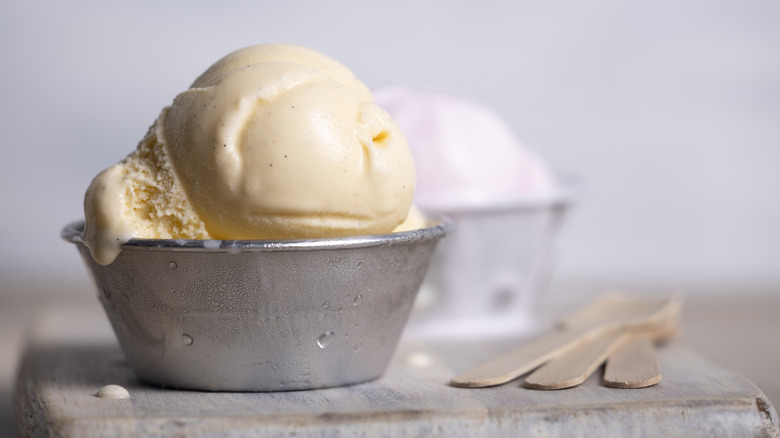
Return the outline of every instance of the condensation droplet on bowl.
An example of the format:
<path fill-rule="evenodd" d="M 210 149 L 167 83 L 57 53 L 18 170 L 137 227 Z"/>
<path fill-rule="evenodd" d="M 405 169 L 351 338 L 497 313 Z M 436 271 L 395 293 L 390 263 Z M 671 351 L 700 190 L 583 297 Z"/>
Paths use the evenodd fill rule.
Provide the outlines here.
<path fill-rule="evenodd" d="M 329 302 L 327 301 L 323 303 L 322 308 L 324 309 L 328 309 L 330 306 Z"/>
<path fill-rule="evenodd" d="M 331 331 L 330 331 L 323 333 L 318 337 L 317 341 L 317 345 L 322 349 L 326 348 L 327 347 L 332 343 L 335 333 Z"/>
<path fill-rule="evenodd" d="M 362 299 L 362 294 L 358 294 L 354 299 L 353 302 L 353 306 L 358 307 Z"/>
<path fill-rule="evenodd" d="M 129 391 L 123 387 L 118 385 L 110 384 L 111 385 L 106 385 L 100 388 L 95 395 L 96 397 L 104 399 L 126 399 L 130 397 Z"/>
<path fill-rule="evenodd" d="M 182 334 L 182 341 L 184 345 L 189 346 L 193 344 L 194 342 L 194 338 L 187 334 Z"/>
<path fill-rule="evenodd" d="M 168 265 L 170 269 L 173 270 L 177 269 L 178 266 L 176 262 L 172 261 Z"/>

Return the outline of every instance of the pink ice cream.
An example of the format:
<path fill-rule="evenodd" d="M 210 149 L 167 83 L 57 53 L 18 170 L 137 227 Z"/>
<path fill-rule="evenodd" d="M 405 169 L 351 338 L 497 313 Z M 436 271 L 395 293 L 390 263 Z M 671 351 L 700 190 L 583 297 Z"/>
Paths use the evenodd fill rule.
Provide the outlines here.
<path fill-rule="evenodd" d="M 523 145 L 505 122 L 490 110 L 470 101 L 438 93 L 394 85 L 381 87 L 374 90 L 375 101 L 392 115 L 406 135 L 414 157 L 417 169 L 416 203 L 423 209 L 438 211 L 471 210 L 551 197 L 556 190 L 556 182 L 549 169 L 536 153 Z"/>
<path fill-rule="evenodd" d="M 495 113 L 477 104 L 459 98 L 401 86 L 386 86 L 374 90 L 375 101 L 392 115 L 406 135 L 417 169 L 416 204 L 424 210 L 449 216 L 454 222 L 454 228 L 436 255 L 417 301 L 408 330 L 410 336 L 475 338 L 493 336 L 513 336 L 533 329 L 540 296 L 549 280 L 555 260 L 555 242 L 564 212 L 570 201 L 565 181 L 558 181 L 539 156 L 521 143 L 507 124 Z"/>

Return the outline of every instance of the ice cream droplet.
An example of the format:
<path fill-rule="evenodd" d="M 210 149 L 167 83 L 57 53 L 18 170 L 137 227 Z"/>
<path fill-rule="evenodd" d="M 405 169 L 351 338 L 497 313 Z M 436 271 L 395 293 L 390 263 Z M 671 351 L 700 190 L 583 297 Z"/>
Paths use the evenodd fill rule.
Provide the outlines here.
<path fill-rule="evenodd" d="M 430 366 L 432 362 L 432 358 L 428 355 L 424 353 L 416 352 L 410 354 L 405 358 L 405 362 L 407 366 L 418 368 L 424 368 Z"/>
<path fill-rule="evenodd" d="M 130 397 L 129 392 L 125 388 L 118 385 L 111 384 L 101 387 L 95 395 L 96 397 L 104 399 L 125 399 Z"/>
<path fill-rule="evenodd" d="M 362 299 L 362 294 L 358 294 L 354 299 L 353 302 L 353 306 L 358 307 Z"/>
<path fill-rule="evenodd" d="M 322 308 L 324 309 L 328 309 L 330 306 L 329 302 L 327 301 L 323 303 Z"/>
<path fill-rule="evenodd" d="M 331 331 L 329 331 L 322 334 L 321 334 L 317 340 L 317 345 L 322 349 L 324 349 L 330 345 L 334 337 L 335 333 Z"/>
<path fill-rule="evenodd" d="M 183 334 L 182 336 L 182 340 L 184 344 L 184 345 L 189 346 L 193 344 L 194 340 L 191 336 L 187 334 Z"/>

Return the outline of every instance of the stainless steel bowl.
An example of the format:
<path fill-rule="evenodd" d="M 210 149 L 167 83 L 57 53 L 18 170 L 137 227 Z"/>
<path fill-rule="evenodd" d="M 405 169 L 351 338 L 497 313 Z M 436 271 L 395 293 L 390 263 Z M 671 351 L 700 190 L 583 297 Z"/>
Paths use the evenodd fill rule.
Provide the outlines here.
<path fill-rule="evenodd" d="M 83 221 L 65 226 L 61 237 L 76 244 L 98 287 L 98 294 L 129 363 L 139 379 L 163 386 L 202 390 L 247 391 L 297 390 L 347 385 L 375 379 L 383 373 L 395 349 L 438 240 L 444 236 L 448 227 L 445 222 L 419 230 L 392 234 L 326 239 L 275 241 L 166 240 L 133 239 L 122 246 L 122 252 L 110 266 L 97 265 L 81 239 Z"/>
<path fill-rule="evenodd" d="M 455 229 L 441 244 L 435 254 L 407 328 L 407 335 L 420 338 L 454 338 L 517 337 L 526 335 L 539 328 L 537 319 L 543 295 L 552 276 L 559 254 L 559 234 L 575 202 L 580 183 L 578 178 L 568 173 L 558 173 L 558 189 L 546 197 L 523 199 L 510 203 L 487 205 L 481 207 L 432 211 L 451 218 Z"/>

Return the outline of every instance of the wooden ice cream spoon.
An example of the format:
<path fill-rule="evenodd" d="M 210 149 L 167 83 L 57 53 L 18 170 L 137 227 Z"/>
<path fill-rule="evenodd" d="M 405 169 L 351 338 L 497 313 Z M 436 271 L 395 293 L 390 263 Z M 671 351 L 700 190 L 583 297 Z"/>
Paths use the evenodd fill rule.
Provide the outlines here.
<path fill-rule="evenodd" d="M 604 381 L 611 382 L 625 382 L 619 387 L 634 388 L 647 386 L 657 383 L 661 380 L 661 372 L 654 354 L 654 341 L 667 338 L 678 331 L 677 321 L 670 321 L 667 325 L 652 329 L 628 330 L 611 334 L 588 342 L 584 342 L 566 354 L 553 359 L 541 366 L 525 379 L 523 386 L 530 389 L 552 390 L 570 388 L 582 383 L 607 360 L 612 363 L 610 375 Z M 613 362 L 616 354 L 619 354 L 617 362 Z"/>
<path fill-rule="evenodd" d="M 584 344 L 596 342 L 605 338 L 621 335 L 627 331 L 651 331 L 667 325 L 669 321 L 678 315 L 682 300 L 675 296 L 661 300 L 646 301 L 619 294 L 610 294 L 602 296 L 586 306 L 564 317 L 559 328 L 546 333 L 528 342 L 524 345 L 461 374 L 452 379 L 450 384 L 457 387 L 474 388 L 500 385 L 511 381 L 553 359 L 565 355 Z M 603 343 L 611 345 L 607 340 Z"/>

